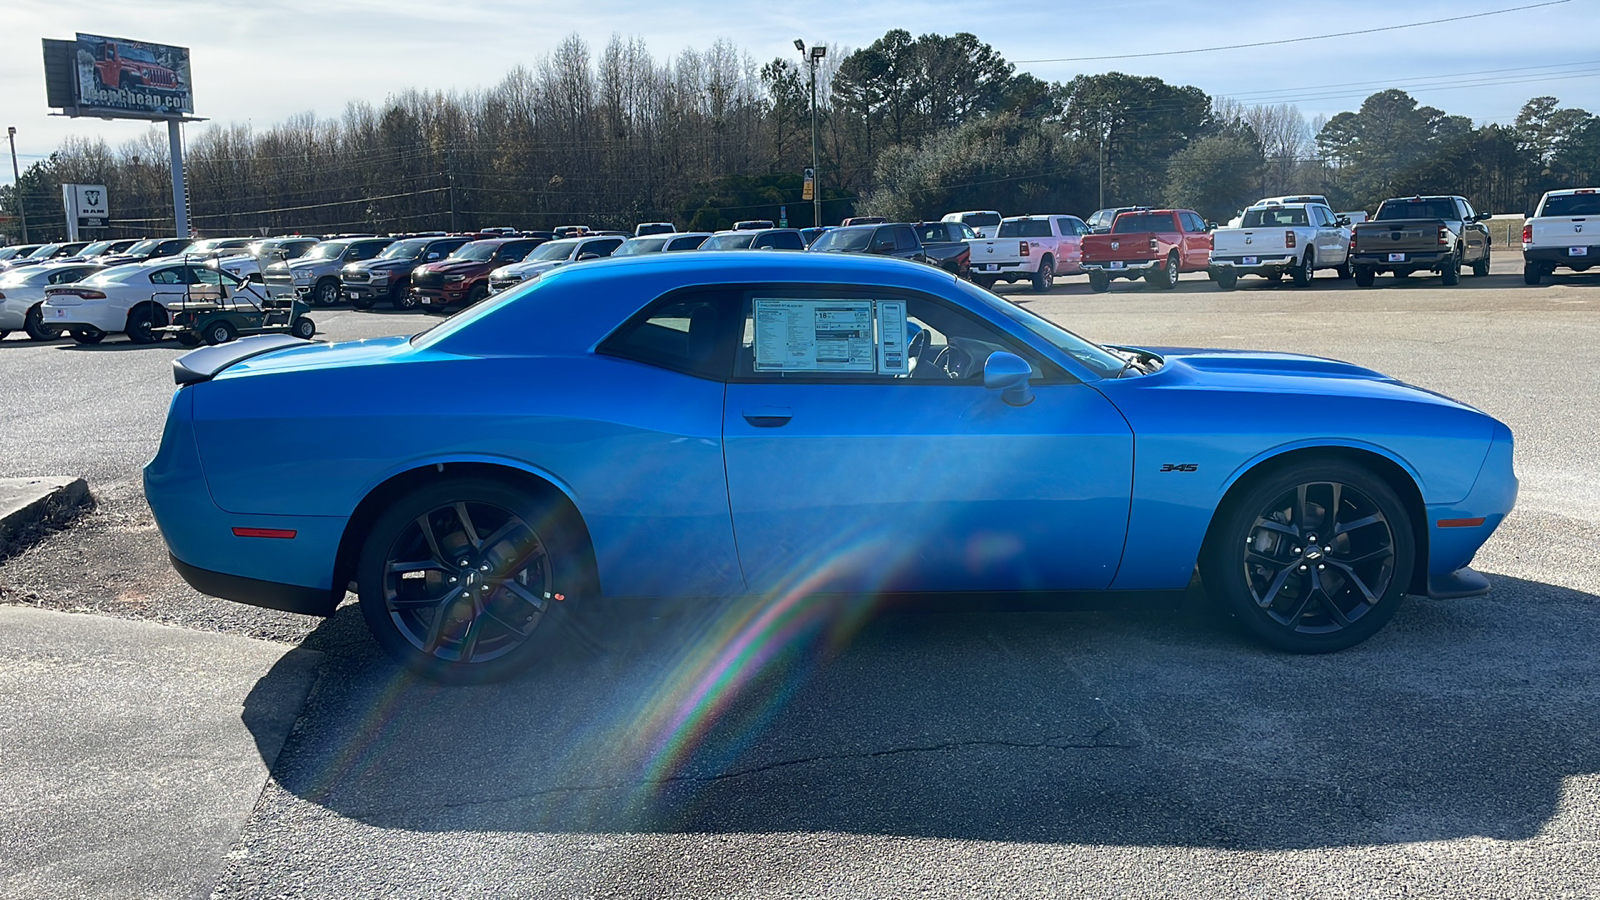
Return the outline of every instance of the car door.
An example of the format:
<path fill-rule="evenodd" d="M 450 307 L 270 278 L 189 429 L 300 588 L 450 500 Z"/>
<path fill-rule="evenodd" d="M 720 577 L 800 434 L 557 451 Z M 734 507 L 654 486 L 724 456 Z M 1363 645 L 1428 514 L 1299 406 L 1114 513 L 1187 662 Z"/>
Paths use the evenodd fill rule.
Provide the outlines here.
<path fill-rule="evenodd" d="M 1204 220 L 1195 213 L 1184 211 L 1179 214 L 1180 224 L 1183 228 L 1182 243 L 1183 266 L 1187 270 L 1202 270 L 1208 267 L 1212 244 L 1210 233 L 1206 231 Z"/>
<path fill-rule="evenodd" d="M 1457 198 L 1456 203 L 1463 222 L 1463 238 L 1465 246 L 1463 261 L 1469 263 L 1484 258 L 1488 251 L 1489 236 L 1487 226 L 1475 221 L 1476 213 L 1467 201 Z"/>
<path fill-rule="evenodd" d="M 878 289 L 776 286 L 743 292 L 740 341 L 726 399 L 723 432 L 729 496 L 742 571 L 751 591 L 799 590 L 955 592 L 965 591 L 1104 589 L 1115 574 L 1127 529 L 1133 441 L 1127 423 L 1110 402 L 986 320 L 943 297 Z M 1016 351 L 1034 367 L 1033 402 L 1016 408 L 983 385 L 982 368 L 989 352 Z"/>
<path fill-rule="evenodd" d="M 1339 225 L 1331 209 L 1323 206 L 1314 205 L 1308 207 L 1312 217 L 1311 221 L 1316 227 L 1316 262 L 1319 267 L 1331 267 L 1344 264 L 1348 249 L 1349 237 L 1347 229 Z"/>
<path fill-rule="evenodd" d="M 1059 236 L 1058 241 L 1057 270 L 1068 274 L 1081 272 L 1081 239 L 1083 223 L 1074 217 L 1068 216 L 1055 217 L 1055 226 Z"/>

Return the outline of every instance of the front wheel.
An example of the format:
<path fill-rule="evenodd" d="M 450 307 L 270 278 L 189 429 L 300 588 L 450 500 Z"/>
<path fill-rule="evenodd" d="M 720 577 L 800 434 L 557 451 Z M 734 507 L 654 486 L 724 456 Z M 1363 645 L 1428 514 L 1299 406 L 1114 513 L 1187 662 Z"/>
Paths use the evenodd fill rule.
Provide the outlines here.
<path fill-rule="evenodd" d="M 419 307 L 419 300 L 416 294 L 407 290 L 401 290 L 394 294 L 391 300 L 391 304 L 394 309 L 404 311 L 408 311 Z"/>
<path fill-rule="evenodd" d="M 219 320 L 207 326 L 202 336 L 205 342 L 211 345 L 218 345 L 227 343 L 237 338 L 238 334 L 237 330 L 228 320 Z"/>
<path fill-rule="evenodd" d="M 38 341 L 49 341 L 59 339 L 62 335 L 62 329 L 58 326 L 51 326 L 44 323 L 40 303 L 29 308 L 24 317 L 24 330 L 31 340 Z"/>
<path fill-rule="evenodd" d="M 430 484 L 397 501 L 373 525 L 361 553 L 357 578 L 361 611 L 376 641 L 401 665 L 434 679 L 454 683 L 482 683 L 506 678 L 553 654 L 561 625 L 585 580 L 570 521 L 544 499 L 516 485 L 485 479 L 459 479 Z"/>
<path fill-rule="evenodd" d="M 486 298 L 489 294 L 487 283 L 479 283 L 469 290 L 465 301 L 465 305 L 469 306 L 477 304 Z"/>
<path fill-rule="evenodd" d="M 1089 274 L 1089 283 L 1091 290 L 1097 293 L 1103 293 L 1109 291 L 1111 279 L 1104 271 L 1092 270 Z"/>
<path fill-rule="evenodd" d="M 1275 649 L 1298 653 L 1322 653 L 1346 649 L 1371 637 L 1393 616 L 1401 602 L 1414 564 L 1415 541 L 1409 516 L 1393 489 L 1370 471 L 1355 464 L 1329 461 L 1289 467 L 1259 480 L 1226 500 L 1208 537 L 1200 566 L 1207 592 L 1252 636 Z"/>
<path fill-rule="evenodd" d="M 315 303 L 322 306 L 332 306 L 338 302 L 340 295 L 340 287 L 337 281 L 331 278 L 322 280 L 313 291 L 313 298 Z"/>
<path fill-rule="evenodd" d="M 1053 261 L 1047 256 L 1041 263 L 1039 269 L 1032 277 L 1031 289 L 1036 293 L 1043 293 L 1049 291 L 1054 282 L 1054 268 Z"/>

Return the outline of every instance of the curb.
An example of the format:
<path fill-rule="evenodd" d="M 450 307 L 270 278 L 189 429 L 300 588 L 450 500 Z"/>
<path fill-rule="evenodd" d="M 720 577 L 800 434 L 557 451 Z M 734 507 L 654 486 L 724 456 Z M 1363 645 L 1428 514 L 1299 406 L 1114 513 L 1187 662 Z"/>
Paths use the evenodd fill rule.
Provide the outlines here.
<path fill-rule="evenodd" d="M 94 502 L 86 481 L 82 478 L 70 476 L 41 476 L 20 478 L 0 478 L 0 560 L 5 559 L 44 537 L 51 531 L 69 523 Z"/>

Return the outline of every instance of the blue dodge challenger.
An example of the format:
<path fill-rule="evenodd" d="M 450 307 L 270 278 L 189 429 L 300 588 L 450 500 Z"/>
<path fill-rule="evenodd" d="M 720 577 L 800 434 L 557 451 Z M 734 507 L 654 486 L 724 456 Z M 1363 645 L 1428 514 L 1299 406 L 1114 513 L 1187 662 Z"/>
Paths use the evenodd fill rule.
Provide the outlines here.
<path fill-rule="evenodd" d="M 1197 570 L 1206 589 L 1251 635 L 1279 650 L 1314 653 L 1346 649 L 1380 630 L 1407 593 L 1443 598 L 1483 594 L 1489 582 L 1466 566 L 1515 503 L 1511 431 L 1465 404 L 1345 362 L 1282 353 L 1098 346 L 986 291 L 926 265 L 862 256 L 753 253 L 666 254 L 567 267 L 411 336 L 328 345 L 272 335 L 197 350 L 175 361 L 176 389 L 158 454 L 144 470 L 147 495 L 178 572 L 204 594 L 324 617 L 353 589 L 376 641 L 405 665 L 447 681 L 503 678 L 548 654 L 572 611 L 595 599 L 846 593 L 874 595 L 1183 591 Z"/>

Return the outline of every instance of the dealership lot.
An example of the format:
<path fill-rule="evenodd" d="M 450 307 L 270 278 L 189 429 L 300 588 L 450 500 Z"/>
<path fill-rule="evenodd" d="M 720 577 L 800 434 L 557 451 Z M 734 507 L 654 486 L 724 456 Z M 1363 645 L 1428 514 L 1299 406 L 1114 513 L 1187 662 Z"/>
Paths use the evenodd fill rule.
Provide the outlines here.
<path fill-rule="evenodd" d="M 0 566 L 6 601 L 161 621 L 298 643 L 326 654 L 321 676 L 245 825 L 208 878 L 219 896 L 596 896 L 1354 896 L 1583 896 L 1600 888 L 1591 860 L 1600 846 L 1599 576 L 1590 561 L 1600 533 L 1600 440 L 1600 277 L 1576 277 L 1527 288 L 1510 253 L 1490 276 L 1445 289 L 1429 278 L 1360 291 L 1323 276 L 1307 291 L 1250 281 L 1228 294 L 1191 275 L 1170 293 L 1118 282 L 1109 294 L 1092 295 L 1084 277 L 1062 278 L 1050 294 L 1000 291 L 1098 342 L 1275 349 L 1349 359 L 1479 406 L 1511 425 L 1518 437 L 1519 506 L 1476 563 L 1496 580 L 1491 596 L 1461 601 L 1410 600 L 1390 629 L 1335 657 L 1287 657 L 1261 650 L 1197 610 L 894 612 L 852 631 L 789 644 L 772 671 L 737 694 L 717 694 L 706 664 L 736 633 L 742 607 L 632 610 L 584 652 L 505 685 L 461 690 L 412 681 L 382 659 L 349 605 L 325 623 L 199 598 L 171 573 L 139 492 L 138 468 L 156 449 L 176 346 L 0 343 L 2 474 L 83 474 L 102 502 L 79 526 Z M 343 340 L 406 332 L 432 321 L 412 314 L 317 311 L 324 337 Z"/>

